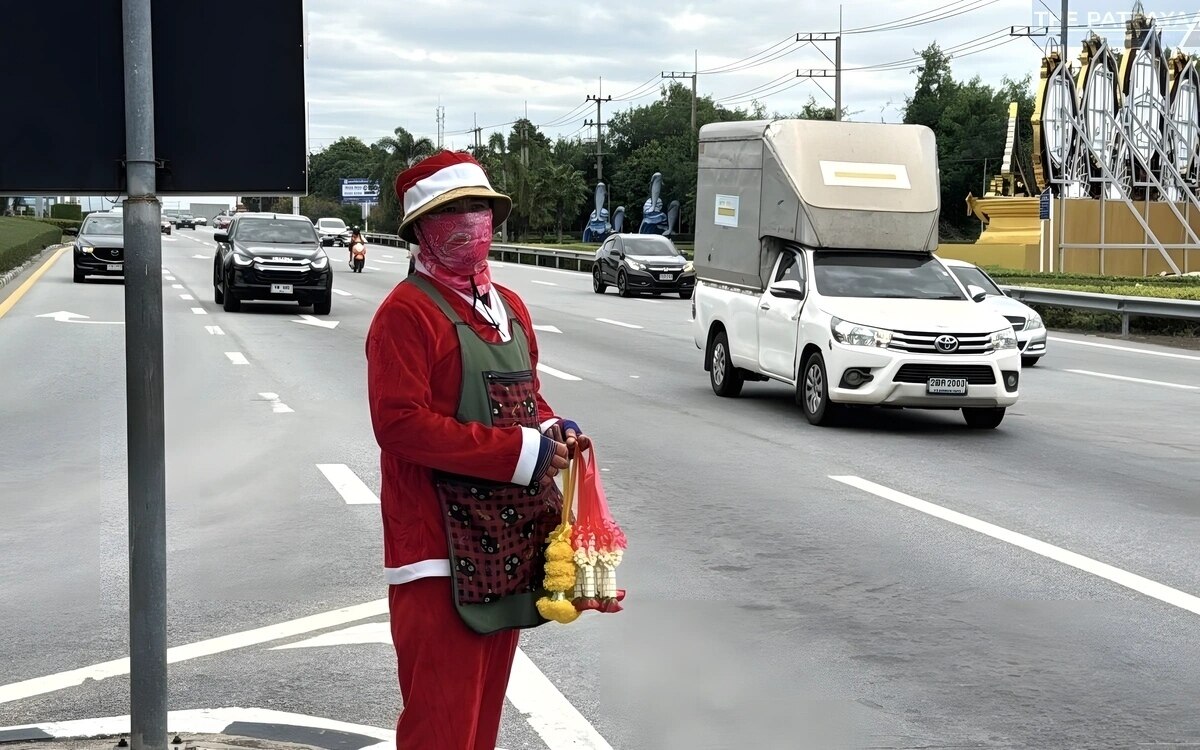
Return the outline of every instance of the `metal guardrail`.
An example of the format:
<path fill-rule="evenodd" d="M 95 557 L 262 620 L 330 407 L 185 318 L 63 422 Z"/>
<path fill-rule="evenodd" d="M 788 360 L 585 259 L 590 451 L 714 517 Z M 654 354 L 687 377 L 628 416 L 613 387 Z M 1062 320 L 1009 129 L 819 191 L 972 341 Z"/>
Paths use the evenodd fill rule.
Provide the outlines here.
<path fill-rule="evenodd" d="M 595 255 L 594 251 L 573 250 L 495 243 L 491 247 L 491 257 L 502 262 L 509 262 L 585 272 L 589 270 Z M 364 233 L 369 243 L 408 249 L 408 243 L 396 235 L 372 233 Z"/>
<path fill-rule="evenodd" d="M 1127 296 L 1030 287 L 1003 286 L 1003 290 L 1013 298 L 1026 303 L 1038 304 L 1099 312 L 1115 313 L 1121 316 L 1122 335 L 1129 335 L 1129 321 L 1131 316 L 1169 318 L 1200 322 L 1200 301 L 1180 300 L 1162 298 Z"/>

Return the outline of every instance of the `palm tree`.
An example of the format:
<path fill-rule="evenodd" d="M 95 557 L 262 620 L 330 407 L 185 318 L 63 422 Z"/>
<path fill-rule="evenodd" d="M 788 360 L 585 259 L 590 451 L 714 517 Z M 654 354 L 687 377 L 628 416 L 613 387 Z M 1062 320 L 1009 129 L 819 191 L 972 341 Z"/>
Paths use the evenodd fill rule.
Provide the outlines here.
<path fill-rule="evenodd" d="M 567 164 L 550 164 L 540 176 L 537 193 L 536 203 L 545 206 L 553 206 L 557 227 L 558 243 L 563 242 L 563 221 L 565 215 L 578 213 L 580 207 L 586 199 L 588 190 L 582 172 Z"/>
<path fill-rule="evenodd" d="M 377 165 L 370 176 L 379 182 L 381 190 L 381 207 L 388 222 L 399 222 L 401 207 L 392 187 L 397 176 L 406 169 L 424 158 L 434 154 L 437 148 L 429 138 L 417 138 L 402 127 L 396 127 L 393 136 L 384 137 L 375 143 L 372 148 L 377 154 Z"/>

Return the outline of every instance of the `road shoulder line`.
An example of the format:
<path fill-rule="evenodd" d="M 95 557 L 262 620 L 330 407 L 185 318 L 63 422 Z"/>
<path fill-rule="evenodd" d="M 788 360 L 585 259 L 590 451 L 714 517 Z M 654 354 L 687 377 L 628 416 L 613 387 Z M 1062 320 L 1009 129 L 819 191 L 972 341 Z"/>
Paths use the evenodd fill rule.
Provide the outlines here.
<path fill-rule="evenodd" d="M 0 303 L 0 318 L 4 317 L 34 285 L 58 260 L 71 247 L 67 244 L 57 250 L 39 267 L 33 272 L 31 276 Z"/>

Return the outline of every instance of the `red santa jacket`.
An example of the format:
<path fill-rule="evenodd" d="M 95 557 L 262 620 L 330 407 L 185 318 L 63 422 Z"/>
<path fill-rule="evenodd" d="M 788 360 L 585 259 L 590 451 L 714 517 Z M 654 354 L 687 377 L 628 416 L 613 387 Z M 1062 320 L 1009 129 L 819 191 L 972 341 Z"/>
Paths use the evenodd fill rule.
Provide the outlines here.
<path fill-rule="evenodd" d="M 377 310 L 367 337 L 368 395 L 374 431 L 381 450 L 381 505 L 383 521 L 385 565 L 388 583 L 405 583 L 416 578 L 449 574 L 447 540 L 431 476 L 434 469 L 496 481 L 530 484 L 542 435 L 526 428 L 491 428 L 477 423 L 465 424 L 456 419 L 462 374 L 457 332 L 435 302 L 413 284 L 399 284 Z M 534 373 L 540 422 L 544 430 L 558 420 L 541 395 L 537 374 L 538 349 L 528 310 L 515 292 L 493 284 L 493 294 L 500 292 L 520 325 L 528 340 Z M 499 343 L 503 339 L 461 295 L 434 281 L 453 308 L 486 342 Z"/>

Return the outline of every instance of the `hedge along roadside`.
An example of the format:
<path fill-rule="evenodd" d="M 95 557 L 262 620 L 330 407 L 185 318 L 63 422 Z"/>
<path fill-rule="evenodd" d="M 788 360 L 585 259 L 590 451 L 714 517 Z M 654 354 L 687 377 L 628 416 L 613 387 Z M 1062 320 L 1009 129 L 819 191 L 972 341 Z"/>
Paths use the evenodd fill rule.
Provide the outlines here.
<path fill-rule="evenodd" d="M 4 274 L 26 262 L 47 247 L 59 243 L 62 237 L 62 229 L 56 225 L 44 222 L 14 217 L 0 217 L 0 274 Z"/>

